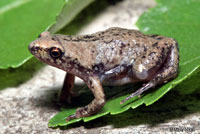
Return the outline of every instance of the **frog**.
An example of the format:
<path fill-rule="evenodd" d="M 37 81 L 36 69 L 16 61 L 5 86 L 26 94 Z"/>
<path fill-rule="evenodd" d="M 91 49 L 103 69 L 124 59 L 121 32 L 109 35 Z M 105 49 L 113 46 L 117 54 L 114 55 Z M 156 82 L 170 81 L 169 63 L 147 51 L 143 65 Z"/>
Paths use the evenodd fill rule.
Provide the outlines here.
<path fill-rule="evenodd" d="M 72 90 L 74 86 L 75 77 L 78 77 L 84 81 L 93 94 L 94 98 L 89 104 L 83 107 L 77 108 L 75 113 L 67 117 L 65 121 L 91 116 L 97 113 L 102 109 L 106 102 L 105 92 L 104 94 L 103 86 L 118 86 L 130 83 L 143 83 L 142 86 L 120 102 L 121 105 L 128 100 L 136 96 L 140 96 L 144 92 L 159 85 L 166 83 L 177 77 L 179 65 L 179 49 L 178 42 L 172 38 L 159 35 L 148 35 L 136 30 L 117 27 L 112 27 L 105 30 L 90 34 L 80 35 L 74 35 L 52 34 L 47 31 L 42 32 L 37 39 L 29 44 L 29 50 L 36 58 L 45 63 L 54 67 L 64 70 L 66 74 L 60 96 L 60 101 L 65 101 L 70 103 L 71 98 L 74 94 Z"/>

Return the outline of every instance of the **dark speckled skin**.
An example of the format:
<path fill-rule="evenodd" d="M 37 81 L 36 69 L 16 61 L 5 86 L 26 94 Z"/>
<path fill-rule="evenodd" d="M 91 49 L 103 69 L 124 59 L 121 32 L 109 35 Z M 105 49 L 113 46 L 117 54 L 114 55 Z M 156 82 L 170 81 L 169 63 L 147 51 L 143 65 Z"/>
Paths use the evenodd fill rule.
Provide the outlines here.
<path fill-rule="evenodd" d="M 105 103 L 105 96 L 103 90 L 102 85 L 120 85 L 128 83 L 142 82 L 146 82 L 146 84 L 121 102 L 122 103 L 131 98 L 138 95 L 147 90 L 159 84 L 169 81 L 177 76 L 179 60 L 178 44 L 174 39 L 156 35 L 145 35 L 138 31 L 114 27 L 103 31 L 88 35 L 71 36 L 63 35 L 52 35 L 48 32 L 43 32 L 38 39 L 34 41 L 29 45 L 29 49 L 33 55 L 34 55 L 39 59 L 48 64 L 61 69 L 67 72 L 64 85 L 61 94 L 61 101 L 68 100 L 70 103 L 70 96 L 74 93 L 70 92 L 73 87 L 75 76 L 79 77 L 84 80 L 93 93 L 95 98 L 90 104 L 82 108 L 78 108 L 75 114 L 67 118 L 67 120 L 89 116 L 98 112 L 102 108 Z M 62 55 L 58 58 L 53 58 L 50 54 L 50 50 L 52 47 L 60 49 L 62 51 Z"/>

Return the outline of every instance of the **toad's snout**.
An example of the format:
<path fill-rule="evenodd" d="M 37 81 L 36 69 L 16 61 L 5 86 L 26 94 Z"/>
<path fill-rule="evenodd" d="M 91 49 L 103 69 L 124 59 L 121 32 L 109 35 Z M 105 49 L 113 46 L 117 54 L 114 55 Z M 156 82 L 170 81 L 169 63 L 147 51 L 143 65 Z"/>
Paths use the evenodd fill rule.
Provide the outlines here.
<path fill-rule="evenodd" d="M 34 42 L 33 42 L 29 44 L 28 48 L 31 53 L 34 54 L 37 52 L 39 52 L 37 51 L 41 48 L 37 45 L 36 46 Z"/>

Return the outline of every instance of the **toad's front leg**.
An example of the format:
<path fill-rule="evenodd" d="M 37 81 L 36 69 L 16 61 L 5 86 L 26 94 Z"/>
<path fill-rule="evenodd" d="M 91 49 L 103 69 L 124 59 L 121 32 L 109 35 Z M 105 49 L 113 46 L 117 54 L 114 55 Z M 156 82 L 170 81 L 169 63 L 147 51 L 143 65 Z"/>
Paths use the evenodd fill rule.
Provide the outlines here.
<path fill-rule="evenodd" d="M 60 101 L 63 102 L 68 101 L 66 102 L 71 103 L 71 97 L 76 95 L 72 92 L 72 87 L 73 89 L 74 85 L 75 76 L 69 73 L 67 73 L 65 77 L 64 82 L 60 95 Z"/>
<path fill-rule="evenodd" d="M 93 101 L 86 106 L 84 107 L 78 108 L 76 111 L 76 113 L 68 117 L 67 116 L 67 121 L 71 120 L 72 119 L 84 117 L 90 116 L 98 112 L 104 105 L 106 101 L 105 99 L 105 95 L 100 81 L 98 77 L 91 77 L 86 81 L 85 81 L 88 86 L 92 92 L 94 96 L 94 97 Z"/>

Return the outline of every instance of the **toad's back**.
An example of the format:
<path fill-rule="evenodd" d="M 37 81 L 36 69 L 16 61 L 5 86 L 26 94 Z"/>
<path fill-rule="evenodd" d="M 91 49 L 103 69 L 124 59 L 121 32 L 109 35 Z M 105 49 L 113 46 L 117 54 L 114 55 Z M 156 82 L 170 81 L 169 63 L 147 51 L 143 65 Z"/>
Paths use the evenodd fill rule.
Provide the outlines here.
<path fill-rule="evenodd" d="M 110 28 L 110 29 L 92 34 L 88 35 L 80 35 L 75 37 L 73 36 L 63 36 L 62 39 L 65 42 L 61 43 L 65 45 L 66 54 L 70 54 L 69 56 L 75 59 L 79 59 L 78 60 L 83 67 L 91 69 L 93 65 L 94 66 L 99 64 L 104 65 L 104 69 L 108 70 L 113 67 L 117 65 L 129 65 L 134 64 L 135 61 L 141 57 L 147 52 L 151 52 L 152 46 L 157 40 L 149 36 L 147 36 L 136 30 L 129 30 L 121 28 Z M 59 39 L 61 38 L 60 36 Z"/>

